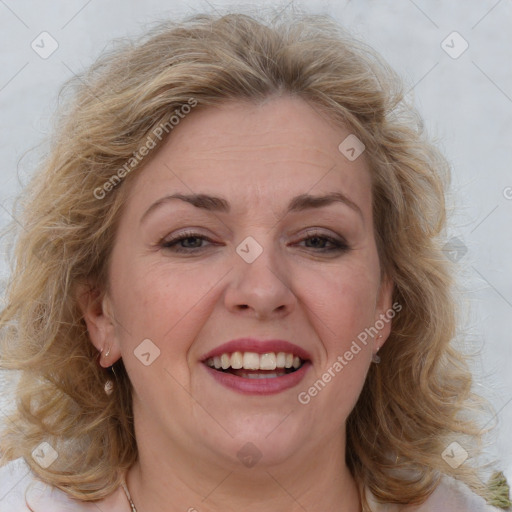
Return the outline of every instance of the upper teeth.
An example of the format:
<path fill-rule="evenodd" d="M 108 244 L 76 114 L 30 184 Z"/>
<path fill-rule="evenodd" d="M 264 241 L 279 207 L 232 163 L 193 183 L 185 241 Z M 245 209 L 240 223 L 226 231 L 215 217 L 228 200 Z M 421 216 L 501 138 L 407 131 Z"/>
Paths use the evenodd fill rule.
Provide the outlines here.
<path fill-rule="evenodd" d="M 218 369 L 239 369 L 243 368 L 249 370 L 273 370 L 277 368 L 299 368 L 302 362 L 300 358 L 291 353 L 286 353 L 282 352 L 276 353 L 272 352 L 261 354 L 250 352 L 242 352 L 238 351 L 231 354 L 225 352 L 220 356 L 216 356 L 207 360 L 208 366 Z"/>

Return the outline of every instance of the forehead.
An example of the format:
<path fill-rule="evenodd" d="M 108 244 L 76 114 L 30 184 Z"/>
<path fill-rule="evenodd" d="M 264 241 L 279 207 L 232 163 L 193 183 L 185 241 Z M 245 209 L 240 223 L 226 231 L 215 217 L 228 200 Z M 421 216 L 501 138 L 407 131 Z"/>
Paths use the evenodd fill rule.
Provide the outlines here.
<path fill-rule="evenodd" d="M 298 97 L 279 97 L 257 104 L 244 101 L 231 101 L 221 105 L 194 111 L 176 125 L 168 139 L 148 165 L 138 170 L 130 200 L 137 209 L 167 193 L 178 191 L 185 193 L 209 193 L 229 197 L 231 202 L 238 202 L 241 209 L 272 201 L 287 202 L 290 197 L 303 193 L 318 194 L 341 191 L 368 211 L 371 200 L 371 181 L 364 153 L 352 162 L 337 147 L 352 133 L 348 129 L 335 124 L 313 106 Z"/>

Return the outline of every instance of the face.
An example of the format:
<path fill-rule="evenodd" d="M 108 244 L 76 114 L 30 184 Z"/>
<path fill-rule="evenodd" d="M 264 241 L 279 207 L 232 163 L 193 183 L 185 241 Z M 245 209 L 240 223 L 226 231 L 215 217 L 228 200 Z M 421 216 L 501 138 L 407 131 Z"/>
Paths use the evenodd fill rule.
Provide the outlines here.
<path fill-rule="evenodd" d="M 345 443 L 340 432 L 360 393 L 376 346 L 382 345 L 389 333 L 389 323 L 380 321 L 382 338 L 360 336 L 391 307 L 391 285 L 382 280 L 373 230 L 371 181 L 364 153 L 352 162 L 337 147 L 351 133 L 331 123 L 301 99 L 280 97 L 258 105 L 234 101 L 219 107 L 195 111 L 181 121 L 160 151 L 133 180 L 115 240 L 110 267 L 110 292 L 103 298 L 101 310 L 85 313 L 92 341 L 97 347 L 112 346 L 106 367 L 122 357 L 134 389 L 134 411 L 139 444 L 157 453 L 163 442 L 176 456 L 185 453 L 231 464 L 239 463 L 237 453 L 249 441 L 264 455 L 260 462 L 269 464 L 310 456 L 331 442 Z M 300 368 L 254 371 L 212 369 L 207 365 L 218 362 L 237 366 L 235 351 L 250 367 L 255 357 L 244 352 L 265 352 L 270 355 L 257 355 L 256 364 L 273 366 L 291 357 L 278 352 L 301 355 Z M 170 196 L 175 194 L 211 196 L 217 198 L 194 203 Z M 250 337 L 257 341 L 221 347 L 227 341 Z M 337 193 L 337 201 L 316 201 L 310 199 Z M 209 357 L 215 352 L 228 354 L 216 360 Z M 280 339 L 293 345 L 264 342 Z"/>

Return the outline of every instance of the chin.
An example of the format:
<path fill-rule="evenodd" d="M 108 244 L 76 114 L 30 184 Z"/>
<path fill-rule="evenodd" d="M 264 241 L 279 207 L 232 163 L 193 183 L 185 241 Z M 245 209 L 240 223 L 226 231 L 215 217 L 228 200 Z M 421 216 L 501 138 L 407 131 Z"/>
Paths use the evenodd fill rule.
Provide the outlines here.
<path fill-rule="evenodd" d="M 231 423 L 228 429 L 233 435 L 232 439 L 226 434 L 222 440 L 215 439 L 213 443 L 213 450 L 218 451 L 222 448 L 222 455 L 229 454 L 232 463 L 238 468 L 242 465 L 250 468 L 256 465 L 268 467 L 283 463 L 295 455 L 307 442 L 307 437 L 303 439 L 304 430 L 298 425 L 293 425 L 292 415 L 288 416 L 282 413 L 258 414 L 256 418 L 238 418 Z"/>

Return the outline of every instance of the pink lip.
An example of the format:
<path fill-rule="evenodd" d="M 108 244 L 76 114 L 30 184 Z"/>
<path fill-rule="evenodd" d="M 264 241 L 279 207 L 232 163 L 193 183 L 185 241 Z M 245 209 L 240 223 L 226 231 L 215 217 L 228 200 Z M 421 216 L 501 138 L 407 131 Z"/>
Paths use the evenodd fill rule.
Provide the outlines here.
<path fill-rule="evenodd" d="M 294 344 L 284 340 L 259 340 L 251 338 L 240 338 L 228 342 L 222 345 L 217 347 L 206 354 L 200 360 L 205 361 L 211 357 L 220 356 L 224 353 L 243 352 L 254 352 L 260 354 L 272 352 L 276 353 L 280 352 L 291 353 L 298 356 L 304 361 L 311 360 L 311 355 L 305 350 Z"/>
<path fill-rule="evenodd" d="M 278 393 L 298 385 L 312 365 L 310 361 L 307 361 L 297 370 L 292 373 L 277 377 L 262 379 L 252 379 L 236 376 L 232 374 L 222 372 L 204 365 L 206 370 L 217 382 L 226 387 L 242 394 L 251 395 L 268 395 Z"/>

